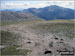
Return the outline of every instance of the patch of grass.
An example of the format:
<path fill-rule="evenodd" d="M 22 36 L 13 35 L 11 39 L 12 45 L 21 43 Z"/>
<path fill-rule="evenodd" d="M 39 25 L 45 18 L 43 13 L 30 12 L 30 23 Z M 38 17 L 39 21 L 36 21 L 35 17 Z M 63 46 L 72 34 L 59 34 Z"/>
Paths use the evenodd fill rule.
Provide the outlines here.
<path fill-rule="evenodd" d="M 50 20 L 50 22 L 73 22 L 71 23 L 75 22 L 75 20 Z"/>
<path fill-rule="evenodd" d="M 15 22 L 9 21 L 0 21 L 0 26 L 4 26 L 14 24 L 30 24 L 34 23 L 38 22 L 36 23 L 41 22 L 45 20 L 38 20 L 36 21 L 13 21 Z"/>
<path fill-rule="evenodd" d="M 4 26 L 14 24 L 22 23 L 20 22 L 0 22 L 0 26 Z"/>
<path fill-rule="evenodd" d="M 1 41 L 0 45 L 12 45 L 16 44 L 20 37 L 19 35 L 6 31 L 1 31 L 1 38 L 0 36 Z"/>
<path fill-rule="evenodd" d="M 31 52 L 31 50 L 25 49 L 16 49 L 21 46 L 17 44 L 19 40 L 20 36 L 16 34 L 15 34 L 12 32 L 5 31 L 1 31 L 1 38 L 0 36 L 1 40 L 1 44 L 0 45 L 5 45 L 5 47 L 3 48 L 1 48 L 1 55 L 27 55 L 28 52 Z M 20 40 L 21 40 L 21 39 L 20 38 Z"/>
<path fill-rule="evenodd" d="M 60 37 L 63 37 L 74 38 L 75 31 L 74 26 L 75 23 L 63 22 L 59 22 L 55 23 L 45 22 L 47 23 L 41 22 L 43 23 L 40 23 L 34 26 L 31 26 L 32 30 L 33 28 L 36 34 L 42 34 L 51 33 L 56 35 Z"/>
<path fill-rule="evenodd" d="M 31 50 L 25 49 L 17 49 L 19 50 L 15 49 L 20 46 L 14 45 L 16 46 L 8 46 L 4 48 L 1 49 L 1 55 L 27 55 L 28 52 L 31 52 Z"/>

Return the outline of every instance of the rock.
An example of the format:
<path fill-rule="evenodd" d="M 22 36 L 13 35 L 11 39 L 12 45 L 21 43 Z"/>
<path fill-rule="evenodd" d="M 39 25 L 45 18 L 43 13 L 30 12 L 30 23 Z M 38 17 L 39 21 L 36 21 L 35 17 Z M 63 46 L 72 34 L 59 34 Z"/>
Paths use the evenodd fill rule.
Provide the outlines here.
<path fill-rule="evenodd" d="M 45 54 L 52 54 L 52 51 L 48 50 L 43 53 Z"/>

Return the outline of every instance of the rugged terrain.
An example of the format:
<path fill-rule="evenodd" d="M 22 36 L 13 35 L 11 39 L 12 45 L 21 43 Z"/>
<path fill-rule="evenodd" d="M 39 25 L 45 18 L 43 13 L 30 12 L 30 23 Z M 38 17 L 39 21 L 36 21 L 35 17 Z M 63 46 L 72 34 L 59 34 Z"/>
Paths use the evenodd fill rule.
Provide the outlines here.
<path fill-rule="evenodd" d="M 60 21 L 56 20 L 58 21 L 54 20 L 56 21 L 41 21 L 25 23 L 14 24 L 3 26 L 2 26 L 0 30 L 1 30 L 1 43 L 0 47 L 2 55 L 17 55 L 32 56 L 51 56 L 49 55 L 54 56 L 61 56 L 61 54 L 60 49 L 61 51 L 66 50 L 66 52 L 69 51 L 74 50 L 75 53 L 75 38 L 74 33 L 75 35 L 74 23 L 75 25 L 74 21 L 66 20 L 58 20 Z M 75 54 L 74 52 L 73 54 Z"/>
<path fill-rule="evenodd" d="M 0 11 L 0 18 L 1 16 L 0 21 L 1 25 L 12 24 L 13 23 L 22 22 L 35 21 L 40 21 L 45 19 L 42 19 L 36 16 L 31 13 L 19 12 L 6 11 Z"/>

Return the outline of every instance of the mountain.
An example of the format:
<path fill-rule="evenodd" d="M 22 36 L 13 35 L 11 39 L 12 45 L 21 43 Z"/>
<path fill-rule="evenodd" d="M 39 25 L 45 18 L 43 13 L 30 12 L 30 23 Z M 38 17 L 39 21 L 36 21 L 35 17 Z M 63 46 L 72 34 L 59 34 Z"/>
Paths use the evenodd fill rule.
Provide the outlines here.
<path fill-rule="evenodd" d="M 25 9 L 21 11 L 14 11 L 10 10 L 0 11 L 1 13 L 0 14 L 2 23 L 4 20 L 4 22 L 7 21 L 5 22 L 19 21 L 31 21 L 44 20 L 51 20 L 64 19 L 62 20 L 67 19 L 74 19 L 74 12 L 75 10 L 67 8 L 60 7 L 60 6 L 53 5 L 51 6 L 47 6 L 43 8 L 37 8 L 39 9 L 33 8 Z M 41 18 L 42 18 L 42 19 L 41 20 Z"/>
<path fill-rule="evenodd" d="M 41 19 L 31 13 L 19 12 L 15 12 L 5 11 L 1 11 L 0 15 L 1 17 L 1 21 L 4 22 L 2 21 L 6 22 L 4 21 L 9 22 L 22 21 L 31 21 L 44 20 L 42 19 Z"/>
<path fill-rule="evenodd" d="M 74 10 L 72 9 L 60 7 L 60 6 L 53 5 L 51 6 L 47 6 L 43 8 L 37 8 L 39 9 L 33 8 L 26 9 L 22 10 L 25 12 L 29 12 L 37 16 L 46 20 L 50 20 L 59 19 L 74 19 Z"/>

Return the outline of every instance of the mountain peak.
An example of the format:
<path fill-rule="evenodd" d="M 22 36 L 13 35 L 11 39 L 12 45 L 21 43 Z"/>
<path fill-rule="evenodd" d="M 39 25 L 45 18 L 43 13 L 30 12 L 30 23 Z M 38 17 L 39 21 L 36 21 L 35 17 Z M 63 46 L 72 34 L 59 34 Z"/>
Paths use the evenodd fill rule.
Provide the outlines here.
<path fill-rule="evenodd" d="M 31 13 L 36 16 L 42 18 L 46 20 L 50 20 L 59 19 L 74 19 L 74 10 L 72 9 L 62 7 L 55 5 L 50 5 L 52 6 L 47 6 L 43 8 L 40 8 L 36 9 L 38 8 L 33 8 L 25 9 L 22 11 L 19 12 L 23 14 L 22 15 L 26 15 L 22 13 L 22 12 L 26 13 Z M 15 15 L 16 15 L 16 14 L 15 13 Z M 29 15 L 30 14 L 28 14 L 28 15 Z M 19 16 L 20 16 L 20 15 L 19 14 Z M 17 17 L 18 17 L 18 16 L 17 15 Z M 25 16 L 23 16 L 23 17 L 24 17 Z"/>
<path fill-rule="evenodd" d="M 59 7 L 61 6 L 54 5 L 49 6 L 52 7 Z"/>
<path fill-rule="evenodd" d="M 64 8 L 56 5 L 53 5 L 44 7 L 45 8 L 49 9 L 47 8 L 54 9 L 60 9 Z"/>
<path fill-rule="evenodd" d="M 74 10 L 67 8 L 62 7 L 55 5 L 50 5 L 52 6 L 47 6 L 43 8 L 37 8 L 39 9 L 33 8 L 31 8 L 26 11 L 28 11 L 33 14 L 37 16 L 46 20 L 61 19 L 74 19 Z"/>

